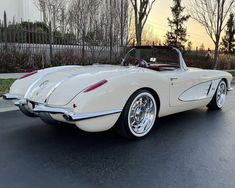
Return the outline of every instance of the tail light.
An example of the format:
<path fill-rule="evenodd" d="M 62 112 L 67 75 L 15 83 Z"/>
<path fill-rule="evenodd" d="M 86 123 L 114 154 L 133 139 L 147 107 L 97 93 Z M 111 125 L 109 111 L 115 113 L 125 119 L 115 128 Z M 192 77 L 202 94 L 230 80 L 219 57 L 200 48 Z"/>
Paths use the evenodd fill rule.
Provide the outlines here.
<path fill-rule="evenodd" d="M 89 92 L 96 89 L 101 86 L 108 82 L 107 80 L 102 80 L 98 82 L 97 83 L 90 86 L 84 90 L 85 94 L 87 92 Z"/>
<path fill-rule="evenodd" d="M 24 75 L 19 78 L 19 79 L 23 79 L 33 75 L 37 73 L 38 71 L 37 70 L 32 72 L 31 72 Z"/>

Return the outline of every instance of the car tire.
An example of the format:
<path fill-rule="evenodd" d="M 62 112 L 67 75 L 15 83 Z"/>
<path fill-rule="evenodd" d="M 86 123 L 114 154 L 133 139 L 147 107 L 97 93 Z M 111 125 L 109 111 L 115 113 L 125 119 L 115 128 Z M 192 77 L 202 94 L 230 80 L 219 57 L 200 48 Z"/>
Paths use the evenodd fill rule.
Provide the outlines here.
<path fill-rule="evenodd" d="M 158 111 L 158 106 L 156 101 L 153 95 L 147 90 L 139 90 L 133 94 L 128 100 L 120 117 L 116 126 L 115 127 L 116 130 L 120 135 L 129 139 L 134 139 L 141 138 L 145 136 L 149 133 L 156 122 Z"/>
<path fill-rule="evenodd" d="M 28 109 L 27 108 L 25 105 L 20 105 L 19 108 L 21 112 L 25 115 L 29 117 L 38 117 L 38 115 L 32 112 Z"/>
<path fill-rule="evenodd" d="M 227 93 L 227 86 L 224 80 L 221 80 L 219 84 L 215 93 L 211 101 L 207 106 L 209 110 L 221 110 L 225 103 L 225 101 Z"/>

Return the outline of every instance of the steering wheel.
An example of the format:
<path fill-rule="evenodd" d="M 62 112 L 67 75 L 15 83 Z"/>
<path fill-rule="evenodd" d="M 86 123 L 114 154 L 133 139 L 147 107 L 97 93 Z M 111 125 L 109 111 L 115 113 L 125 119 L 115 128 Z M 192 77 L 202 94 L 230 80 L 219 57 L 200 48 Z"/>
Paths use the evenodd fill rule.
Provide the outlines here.
<path fill-rule="evenodd" d="M 149 66 L 147 62 L 145 60 L 136 58 L 128 58 L 126 62 L 125 60 L 123 63 L 124 66 L 131 66 L 129 65 L 140 67 L 144 67 L 145 68 Z"/>
<path fill-rule="evenodd" d="M 137 66 L 140 67 L 146 68 L 150 66 L 149 65 L 145 60 L 141 59 L 140 61 L 139 59 Z"/>

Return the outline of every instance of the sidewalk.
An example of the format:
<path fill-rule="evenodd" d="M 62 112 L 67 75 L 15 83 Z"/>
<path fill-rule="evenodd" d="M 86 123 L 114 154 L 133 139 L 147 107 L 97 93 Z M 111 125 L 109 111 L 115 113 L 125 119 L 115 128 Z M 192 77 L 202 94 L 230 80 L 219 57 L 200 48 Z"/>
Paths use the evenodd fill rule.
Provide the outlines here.
<path fill-rule="evenodd" d="M 10 78 L 15 79 L 16 79 L 24 75 L 25 74 L 27 73 L 0 73 L 0 79 L 12 79 Z"/>
<path fill-rule="evenodd" d="M 18 108 L 16 107 L 12 101 L 6 101 L 1 98 L 0 99 L 0 112 L 4 112 L 18 110 Z"/>
<path fill-rule="evenodd" d="M 0 96 L 0 112 L 4 112 L 18 110 L 18 109 L 14 104 L 12 101 L 7 101 L 3 100 Z M 20 77 L 25 74 L 27 73 L 0 73 L 0 79 L 16 79 Z"/>

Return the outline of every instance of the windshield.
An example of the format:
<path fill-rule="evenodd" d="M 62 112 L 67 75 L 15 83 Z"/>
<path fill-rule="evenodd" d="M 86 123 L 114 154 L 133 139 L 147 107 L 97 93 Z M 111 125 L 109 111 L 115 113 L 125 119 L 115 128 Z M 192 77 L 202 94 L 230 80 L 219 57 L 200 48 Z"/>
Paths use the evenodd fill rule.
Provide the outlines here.
<path fill-rule="evenodd" d="M 178 53 L 175 49 L 166 47 L 151 47 L 145 48 L 147 47 L 140 48 L 142 47 L 136 47 L 138 48 L 133 48 L 128 52 L 123 61 L 123 65 L 126 66 L 139 66 L 148 68 L 149 67 L 157 66 L 172 68 L 179 68 L 180 66 L 179 57 Z"/>

